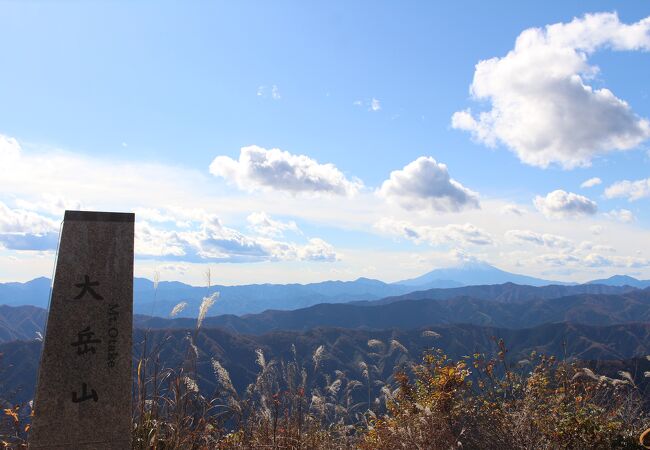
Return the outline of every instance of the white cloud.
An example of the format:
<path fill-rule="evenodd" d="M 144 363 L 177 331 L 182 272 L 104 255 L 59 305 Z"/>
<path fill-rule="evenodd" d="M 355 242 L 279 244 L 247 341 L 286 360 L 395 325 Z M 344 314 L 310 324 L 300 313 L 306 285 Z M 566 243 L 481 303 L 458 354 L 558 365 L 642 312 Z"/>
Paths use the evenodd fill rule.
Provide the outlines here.
<path fill-rule="evenodd" d="M 614 209 L 604 214 L 605 217 L 625 223 L 630 223 L 635 221 L 636 219 L 632 211 L 625 209 Z"/>
<path fill-rule="evenodd" d="M 518 216 L 523 216 L 526 212 L 526 210 L 518 205 L 514 204 L 506 204 L 501 208 L 501 212 L 504 214 L 510 214 Z"/>
<path fill-rule="evenodd" d="M 598 177 L 593 177 L 583 182 L 580 186 L 582 188 L 589 188 L 593 187 L 602 183 L 602 180 Z"/>
<path fill-rule="evenodd" d="M 624 180 L 615 183 L 606 188 L 605 193 L 605 197 L 610 199 L 612 198 L 627 197 L 629 201 L 635 201 L 650 196 L 650 178 L 643 179 L 634 181 Z"/>
<path fill-rule="evenodd" d="M 340 259 L 340 254 L 339 256 L 330 244 L 319 238 L 312 238 L 306 245 L 298 247 L 296 251 L 298 260 L 335 262 Z"/>
<path fill-rule="evenodd" d="M 578 264 L 582 261 L 580 258 L 572 254 L 568 253 L 557 253 L 553 254 L 542 254 L 535 258 L 541 264 L 548 266 L 564 267 L 573 264 Z"/>
<path fill-rule="evenodd" d="M 650 252 L 648 233 L 641 220 L 631 224 L 623 224 L 599 214 L 583 218 L 578 224 L 559 220 L 549 221 L 533 208 L 504 199 L 481 199 L 481 209 L 467 208 L 454 214 L 453 223 L 448 214 L 419 214 L 388 203 L 367 188 L 354 197 L 322 196 L 316 201 L 309 195 L 283 196 L 272 190 L 258 190 L 253 195 L 235 194 L 222 183 L 214 183 L 205 172 L 147 161 L 100 158 L 39 146 L 30 146 L 22 151 L 18 151 L 8 170 L 0 170 L 0 200 L 11 209 L 34 213 L 54 222 L 57 232 L 61 219 L 43 193 L 48 192 L 62 199 L 78 201 L 87 209 L 123 211 L 136 211 L 136 223 L 146 222 L 149 228 L 145 233 L 139 226 L 136 236 L 136 271 L 147 277 L 162 263 L 183 263 L 192 268 L 183 275 L 170 275 L 170 278 L 201 285 L 206 264 L 211 264 L 224 284 L 276 282 L 311 282 L 339 277 L 343 279 L 358 278 L 370 260 L 377 270 L 373 277 L 394 281 L 415 276 L 437 267 L 453 264 L 448 255 L 450 249 L 463 249 L 467 255 L 487 261 L 501 268 L 540 277 L 573 281 L 593 279 L 596 271 L 583 260 L 590 253 L 612 256 L 602 245 L 611 245 L 621 259 L 631 254 L 630 264 L 640 266 Z M 288 218 L 310 222 L 310 229 L 321 226 L 345 239 L 346 233 L 368 233 L 378 221 L 387 216 L 412 222 L 416 233 L 440 244 L 431 248 L 423 238 L 419 247 L 400 248 L 393 245 L 371 248 L 353 241 L 348 247 L 336 247 L 331 251 L 312 243 L 300 233 L 284 232 L 289 238 L 262 235 L 246 229 L 245 219 L 253 211 L 264 211 L 275 221 L 286 223 Z M 7 281 L 24 280 L 51 273 L 57 234 L 53 232 L 41 236 L 17 233 L 3 237 L 0 253 L 0 278 Z M 595 241 L 591 250 L 577 246 L 574 250 L 514 245 L 502 237 L 510 229 L 533 230 L 539 233 L 563 236 L 577 243 L 588 236 Z M 556 269 L 536 258 L 544 248 L 550 253 L 575 253 L 580 261 L 571 266 Z M 435 230 L 450 225 L 475 224 L 494 241 L 494 245 L 477 245 L 469 242 L 490 242 L 479 234 L 453 227 L 428 234 L 416 227 L 424 225 Z M 224 229 L 202 234 L 203 223 L 209 215 L 217 215 Z M 522 217 L 514 213 L 504 216 L 503 211 L 508 204 L 527 212 Z M 650 278 L 650 268 L 643 267 L 637 271 L 641 277 Z M 614 267 L 601 270 L 609 275 L 624 272 Z M 247 255 L 238 241 L 251 243 Z M 591 235 L 590 230 L 600 231 L 599 235 Z M 209 252 L 221 256 L 210 259 Z M 227 224 L 238 224 L 236 231 Z"/>
<path fill-rule="evenodd" d="M 535 207 L 547 217 L 557 217 L 555 218 L 594 215 L 597 211 L 597 204 L 586 197 L 573 193 L 567 192 L 563 190 L 556 190 L 547 194 L 546 197 L 536 196 L 534 200 Z"/>
<path fill-rule="evenodd" d="M 275 85 L 273 85 L 271 89 L 271 96 L 274 100 L 278 100 L 282 98 L 281 97 L 278 87 Z"/>
<path fill-rule="evenodd" d="M 444 246 L 452 243 L 456 245 L 464 246 L 479 245 L 490 245 L 494 243 L 492 237 L 485 231 L 469 223 L 461 224 L 451 224 L 439 227 L 433 227 L 425 225 L 415 225 L 409 222 L 397 220 L 390 218 L 383 218 L 375 224 L 375 228 L 384 233 L 407 239 L 419 244 L 425 242 L 433 246 Z"/>
<path fill-rule="evenodd" d="M 516 40 L 515 47 L 504 57 L 496 57 L 478 62 L 470 90 L 476 100 L 489 100 L 492 108 L 475 116 L 468 110 L 456 112 L 452 117 L 453 128 L 470 131 L 475 139 L 489 146 L 494 146 L 500 142 L 506 145 L 526 164 L 543 167 L 556 163 L 565 168 L 589 165 L 593 157 L 609 152 L 632 149 L 650 136 L 650 122 L 635 115 L 627 103 L 616 97 L 608 88 L 595 89 L 586 83 L 598 72 L 598 68 L 588 64 L 588 56 L 597 50 L 605 48 L 616 50 L 650 50 L 650 17 L 630 25 L 621 23 L 615 13 L 586 14 L 570 22 L 547 25 L 545 29 L 533 28 L 523 31 Z"/>
<path fill-rule="evenodd" d="M 278 86 L 274 84 L 270 88 L 270 89 L 263 85 L 258 86 L 256 93 L 257 97 L 265 98 L 269 96 L 274 100 L 278 100 L 282 99 Z"/>
<path fill-rule="evenodd" d="M 608 256 L 597 253 L 590 253 L 583 255 L 579 255 L 571 253 L 557 253 L 555 254 L 547 254 L 541 255 L 536 258 L 540 263 L 551 266 L 581 268 L 587 267 L 596 268 L 604 267 L 607 268 L 625 268 L 629 269 L 634 268 L 644 268 L 650 266 L 650 260 L 646 258 L 629 256 Z"/>
<path fill-rule="evenodd" d="M 0 201 L 0 233 L 41 235 L 53 232 L 58 232 L 59 224 L 53 220 L 33 212 L 20 209 L 14 209 L 10 208 L 5 204 Z"/>
<path fill-rule="evenodd" d="M 190 268 L 189 264 L 181 263 L 163 263 L 156 267 L 157 271 L 163 273 L 168 273 L 174 276 L 182 275 L 186 275 Z"/>
<path fill-rule="evenodd" d="M 322 261 L 326 262 L 339 261 L 341 257 L 330 244 L 319 238 L 311 238 L 304 244 L 280 241 L 267 237 L 279 234 L 284 230 L 298 230 L 294 222 L 283 223 L 272 219 L 263 213 L 249 215 L 250 221 L 257 227 L 257 231 L 268 236 L 252 237 L 222 225 L 221 221 L 214 215 L 203 212 L 200 221 L 183 222 L 188 216 L 197 218 L 197 211 L 180 211 L 177 216 L 174 212 L 135 208 L 141 212 L 136 216 L 135 231 L 135 253 L 137 257 L 155 257 L 166 258 L 177 261 L 207 262 L 211 261 L 234 262 L 279 261 Z M 60 223 L 36 212 L 23 209 L 13 209 L 0 201 L 0 248 L 33 251 L 51 250 L 56 248 Z M 181 222 L 185 230 L 181 231 L 153 226 L 149 221 L 145 220 L 142 211 L 148 211 L 148 216 L 157 222 L 175 225 Z"/>
<path fill-rule="evenodd" d="M 141 221 L 157 223 L 173 223 L 178 228 L 186 228 L 191 225 L 191 221 L 202 218 L 205 213 L 201 211 L 194 211 L 182 210 L 175 208 L 171 210 L 163 210 L 155 208 L 141 207 L 132 209 L 136 216 L 136 220 Z"/>
<path fill-rule="evenodd" d="M 382 109 L 380 100 L 373 97 L 369 100 L 363 101 L 365 100 L 355 100 L 353 103 L 354 106 L 361 107 L 366 106 L 368 110 L 369 111 L 373 112 L 377 112 L 381 110 Z"/>
<path fill-rule="evenodd" d="M 81 202 L 63 197 L 65 196 L 50 194 L 42 194 L 38 200 L 33 201 L 29 201 L 22 199 L 17 199 L 15 203 L 20 208 L 31 211 L 41 212 L 53 216 L 63 218 L 65 210 L 78 210 L 82 209 Z"/>
<path fill-rule="evenodd" d="M 506 238 L 511 241 L 517 243 L 530 243 L 551 248 L 559 248 L 566 249 L 571 248 L 574 246 L 571 240 L 561 236 L 547 233 L 539 233 L 529 230 L 510 230 L 505 233 Z"/>
<path fill-rule="evenodd" d="M 219 218 L 212 214 L 206 214 L 200 223 L 188 230 L 180 232 L 156 229 L 145 223 L 136 224 L 136 253 L 158 256 L 177 256 L 184 260 L 193 261 L 251 262 L 266 261 L 337 261 L 341 257 L 330 244 L 319 238 L 310 238 L 306 244 L 279 241 L 268 237 L 251 237 L 231 228 L 224 226 Z"/>
<path fill-rule="evenodd" d="M 402 169 L 391 172 L 389 179 L 384 181 L 378 192 L 383 197 L 407 210 L 413 210 L 428 209 L 438 211 L 451 211 L 456 212 L 466 208 L 479 208 L 478 194 L 468 189 L 457 181 L 451 178 L 446 165 L 438 162 L 433 157 L 420 157 Z"/>
<path fill-rule="evenodd" d="M 56 248 L 58 237 L 59 223 L 35 212 L 22 209 L 12 209 L 2 202 L 0 202 L 0 248 L 19 250 L 32 250 L 36 251 L 49 250 Z"/>
<path fill-rule="evenodd" d="M 185 248 L 186 244 L 176 231 L 160 229 L 153 226 L 145 220 L 141 220 L 136 217 L 135 230 L 135 254 L 139 256 L 156 256 L 161 257 L 165 256 L 180 257 L 187 255 Z"/>
<path fill-rule="evenodd" d="M 272 219 L 269 215 L 264 212 L 254 212 L 247 217 L 247 221 L 249 224 L 249 228 L 261 235 L 269 237 L 275 237 L 282 236 L 285 231 L 291 231 L 298 232 L 299 230 L 295 221 L 283 222 Z"/>
<path fill-rule="evenodd" d="M 597 236 L 603 233 L 604 229 L 604 227 L 600 225 L 593 225 L 589 227 L 589 229 L 592 234 Z"/>
<path fill-rule="evenodd" d="M 14 161 L 20 157 L 22 150 L 20 145 L 16 139 L 6 136 L 0 134 L 0 167 L 3 170 L 7 170 L 6 167 L 10 162 Z"/>
<path fill-rule="evenodd" d="M 305 155 L 295 155 L 279 149 L 272 149 L 268 150 L 257 146 L 248 146 L 241 149 L 239 161 L 226 156 L 217 156 L 210 165 L 210 173 L 235 183 L 240 189 L 251 191 L 259 189 L 283 191 L 293 193 L 318 193 L 342 195 L 353 195 L 361 189 L 362 183 L 358 180 L 350 180 L 332 164 L 321 164 Z"/>

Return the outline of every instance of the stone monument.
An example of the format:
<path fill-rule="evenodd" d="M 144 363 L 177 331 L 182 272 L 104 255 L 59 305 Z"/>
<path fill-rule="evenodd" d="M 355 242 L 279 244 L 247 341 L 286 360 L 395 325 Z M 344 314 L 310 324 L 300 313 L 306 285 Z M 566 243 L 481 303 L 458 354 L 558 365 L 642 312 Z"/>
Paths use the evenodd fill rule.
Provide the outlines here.
<path fill-rule="evenodd" d="M 29 437 L 29 448 L 33 449 L 126 450 L 131 448 L 132 340 L 134 234 L 134 213 L 66 211 L 60 241 L 34 406 L 34 415 Z"/>

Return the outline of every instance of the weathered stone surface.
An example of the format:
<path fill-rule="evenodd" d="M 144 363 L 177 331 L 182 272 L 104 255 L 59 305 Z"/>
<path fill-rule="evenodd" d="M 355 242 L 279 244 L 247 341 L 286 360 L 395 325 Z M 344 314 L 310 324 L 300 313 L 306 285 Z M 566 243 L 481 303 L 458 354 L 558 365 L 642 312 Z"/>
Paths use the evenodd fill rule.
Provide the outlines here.
<path fill-rule="evenodd" d="M 35 400 L 35 413 L 29 439 L 29 448 L 37 449 L 131 449 L 131 400 L 132 386 L 131 369 L 134 236 L 134 214 L 94 212 L 66 211 L 60 243 Z"/>

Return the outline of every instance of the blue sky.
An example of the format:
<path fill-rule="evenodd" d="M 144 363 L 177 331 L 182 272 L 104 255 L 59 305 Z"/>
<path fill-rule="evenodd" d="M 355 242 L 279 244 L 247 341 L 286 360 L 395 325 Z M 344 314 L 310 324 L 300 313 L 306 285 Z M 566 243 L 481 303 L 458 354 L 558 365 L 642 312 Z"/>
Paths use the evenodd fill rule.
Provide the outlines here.
<path fill-rule="evenodd" d="M 132 210 L 138 214 L 137 273 L 146 277 L 159 270 L 163 278 L 199 282 L 208 265 L 221 283 L 314 281 L 368 276 L 393 281 L 468 259 L 481 259 L 508 270 L 555 279 L 581 280 L 619 273 L 650 277 L 650 145 L 647 119 L 650 115 L 650 5 L 646 2 L 530 2 L 463 2 L 360 2 L 186 2 L 182 4 L 154 2 L 0 2 L 0 49 L 4 65 L 0 75 L 0 160 L 1 165 L 0 280 L 22 280 L 51 273 L 56 228 L 64 208 Z M 508 57 L 521 33 L 536 28 L 534 40 Z M 477 63 L 497 59 L 475 75 Z M 250 164 L 250 157 L 262 162 L 268 170 Z M 592 187 L 580 187 L 584 181 L 595 178 Z"/>

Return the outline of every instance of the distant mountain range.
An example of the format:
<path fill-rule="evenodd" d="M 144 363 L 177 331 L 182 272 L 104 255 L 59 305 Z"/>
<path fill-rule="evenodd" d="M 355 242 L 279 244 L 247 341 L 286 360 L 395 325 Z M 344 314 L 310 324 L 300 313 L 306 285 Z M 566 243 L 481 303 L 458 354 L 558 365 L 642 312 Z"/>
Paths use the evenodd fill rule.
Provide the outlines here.
<path fill-rule="evenodd" d="M 257 335 L 279 330 L 304 332 L 320 327 L 335 327 L 351 329 L 411 329 L 425 326 L 462 323 L 515 329 L 535 327 L 545 324 L 563 322 L 602 326 L 638 322 L 650 322 L 650 289 L 640 290 L 632 288 L 595 285 L 531 287 L 508 284 L 493 286 L 457 288 L 419 292 L 388 300 L 360 303 L 334 304 L 325 303 L 291 311 L 269 310 L 262 313 L 239 316 L 223 315 L 207 317 L 203 323 L 203 327 L 227 329 L 232 332 Z M 33 339 L 45 322 L 45 310 L 28 306 L 14 307 L 0 307 L 0 342 L 15 339 Z M 134 319 L 134 327 L 139 328 L 166 329 L 190 329 L 195 327 L 196 319 L 188 318 L 171 319 L 137 314 Z"/>
<path fill-rule="evenodd" d="M 134 358 L 138 357 L 145 332 L 149 348 L 161 345 L 160 362 L 165 367 L 178 367 L 188 354 L 188 336 L 192 335 L 198 351 L 197 382 L 203 392 L 213 392 L 216 386 L 210 358 L 217 358 L 229 371 L 236 388 L 241 391 L 256 375 L 256 350 L 261 348 L 268 359 L 290 361 L 293 357 L 292 344 L 309 375 L 310 382 L 323 386 L 337 369 L 352 379 L 363 380 L 359 362 L 364 361 L 376 368 L 378 379 L 389 380 L 395 367 L 419 360 L 423 351 L 432 347 L 440 348 L 455 358 L 476 352 L 494 352 L 495 339 L 503 338 L 509 350 L 508 357 L 511 363 L 525 359 L 532 351 L 586 361 L 611 371 L 628 370 L 640 377 L 638 383 L 648 383 L 642 376 L 649 363 L 643 357 L 650 353 L 650 289 L 598 284 L 529 286 L 505 283 L 498 285 L 491 285 L 428 289 L 379 299 L 344 303 L 324 303 L 289 311 L 271 310 L 256 314 L 211 316 L 205 319 L 200 329 L 196 330 L 196 319 L 155 317 L 139 314 L 134 317 Z M 32 399 L 41 344 L 35 337 L 44 329 L 46 310 L 37 306 L 0 306 L 0 395 L 17 402 Z M 157 295 L 166 292 L 171 296 L 190 293 L 203 294 L 205 289 L 171 282 L 160 284 Z M 314 289 L 327 289 L 334 296 L 351 291 L 349 283 L 316 283 Z M 314 378 L 312 354 L 320 345 L 324 345 L 325 355 L 318 373 Z M 279 285 L 245 286 L 253 292 L 274 292 L 269 286 L 281 292 Z M 153 288 L 148 280 L 135 279 L 136 291 L 142 293 Z M 29 286 L 10 284 L 12 291 L 33 293 Z M 314 285 L 290 285 L 289 292 L 298 292 Z M 380 286 L 376 281 L 356 281 L 352 285 Z M 360 389 L 356 401 L 364 401 L 366 390 Z"/>
<path fill-rule="evenodd" d="M 407 300 L 372 306 L 363 306 L 355 304 L 319 304 L 307 308 L 290 311 L 272 310 L 257 314 L 240 316 L 224 315 L 205 318 L 205 327 L 218 327 L 245 334 L 261 334 L 278 330 L 305 331 L 323 326 L 356 329 L 409 329 L 432 325 L 461 323 L 517 329 L 535 327 L 543 324 L 565 322 L 593 325 L 608 325 L 637 322 L 650 322 L 650 290 L 636 290 L 622 295 L 604 295 L 584 294 L 548 299 L 534 299 L 513 303 L 467 297 L 456 297 L 440 300 L 435 299 Z M 195 319 L 164 319 L 147 316 L 137 316 L 135 326 L 158 328 L 193 328 Z"/>
<path fill-rule="evenodd" d="M 483 284 L 478 290 L 490 292 L 486 286 L 507 283 L 532 286 L 554 285 L 552 289 L 559 292 L 554 296 L 569 295 L 560 293 L 560 288 L 569 284 L 509 273 L 482 262 L 469 262 L 453 268 L 437 269 L 416 278 L 404 280 L 394 283 L 388 283 L 363 277 L 353 281 L 330 281 L 306 284 L 261 284 L 230 286 L 197 287 L 174 281 L 161 281 L 155 291 L 153 281 L 142 278 L 134 278 L 134 309 L 135 313 L 166 317 L 179 302 L 187 302 L 187 306 L 179 317 L 196 317 L 203 297 L 216 291 L 220 292 L 220 297 L 210 314 L 232 314 L 239 315 L 259 313 L 268 310 L 291 310 L 323 303 L 340 303 L 381 300 L 390 297 L 397 297 L 416 291 L 456 288 Z M 0 283 L 0 304 L 13 305 L 30 305 L 46 308 L 49 300 L 51 279 L 38 278 L 26 283 Z M 625 276 L 617 276 L 604 280 L 596 280 L 590 283 L 614 286 L 628 286 L 643 288 L 650 286 L 650 281 L 644 281 Z M 474 293 L 465 294 L 476 297 Z"/>

